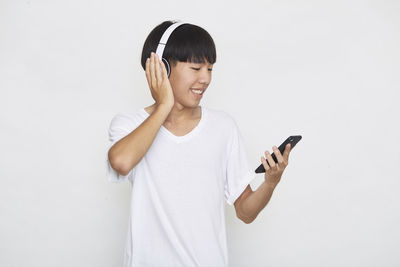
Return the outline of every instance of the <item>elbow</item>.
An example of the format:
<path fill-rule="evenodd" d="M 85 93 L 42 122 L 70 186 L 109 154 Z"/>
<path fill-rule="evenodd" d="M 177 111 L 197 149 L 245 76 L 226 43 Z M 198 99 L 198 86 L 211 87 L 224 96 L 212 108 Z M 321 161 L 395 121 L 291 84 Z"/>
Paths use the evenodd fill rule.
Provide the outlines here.
<path fill-rule="evenodd" d="M 116 170 L 120 175 L 125 176 L 129 174 L 130 170 L 127 170 L 123 168 L 118 168 L 120 169 L 116 169 Z"/>
<path fill-rule="evenodd" d="M 253 222 L 257 216 L 257 215 L 250 211 L 245 208 L 244 209 L 243 203 L 238 200 L 238 202 L 235 202 L 235 206 L 236 214 L 237 218 L 244 222 L 245 224 L 249 224 Z"/>
<path fill-rule="evenodd" d="M 253 222 L 255 218 L 245 217 L 244 218 L 240 218 L 245 224 L 249 224 Z"/>
<path fill-rule="evenodd" d="M 246 224 L 248 224 L 252 223 L 255 219 L 255 217 L 253 216 L 241 214 L 237 214 L 239 215 L 237 217 Z"/>
<path fill-rule="evenodd" d="M 129 172 L 130 170 L 127 168 L 126 168 L 124 163 L 117 157 L 115 157 L 109 150 L 108 155 L 108 159 L 111 166 L 117 173 L 123 176 L 126 176 Z"/>

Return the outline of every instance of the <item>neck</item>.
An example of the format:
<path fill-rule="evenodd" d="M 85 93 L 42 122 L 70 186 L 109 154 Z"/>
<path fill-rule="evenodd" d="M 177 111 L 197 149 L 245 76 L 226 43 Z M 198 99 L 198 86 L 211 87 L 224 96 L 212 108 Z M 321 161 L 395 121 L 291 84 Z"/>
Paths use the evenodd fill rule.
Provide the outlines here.
<path fill-rule="evenodd" d="M 192 108 L 185 107 L 180 104 L 175 104 L 171 110 L 168 116 L 165 121 L 166 122 L 170 124 L 178 124 L 186 122 L 190 120 L 196 119 L 201 116 L 201 107 L 199 106 Z"/>
<path fill-rule="evenodd" d="M 175 103 L 164 123 L 172 125 L 177 125 L 192 120 L 197 119 L 201 117 L 201 107 L 199 106 L 193 108 L 185 107 L 179 103 Z M 151 112 L 155 110 L 156 104 L 154 104 L 151 106 Z"/>

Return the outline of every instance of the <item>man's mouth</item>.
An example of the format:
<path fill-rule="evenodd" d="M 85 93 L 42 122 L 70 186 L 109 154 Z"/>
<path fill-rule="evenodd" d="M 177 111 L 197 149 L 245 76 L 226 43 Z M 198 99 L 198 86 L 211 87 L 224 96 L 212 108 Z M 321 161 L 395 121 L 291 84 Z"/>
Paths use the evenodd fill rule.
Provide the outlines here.
<path fill-rule="evenodd" d="M 203 89 L 191 88 L 191 91 L 195 93 L 195 94 L 202 95 L 204 93 L 205 89 Z"/>

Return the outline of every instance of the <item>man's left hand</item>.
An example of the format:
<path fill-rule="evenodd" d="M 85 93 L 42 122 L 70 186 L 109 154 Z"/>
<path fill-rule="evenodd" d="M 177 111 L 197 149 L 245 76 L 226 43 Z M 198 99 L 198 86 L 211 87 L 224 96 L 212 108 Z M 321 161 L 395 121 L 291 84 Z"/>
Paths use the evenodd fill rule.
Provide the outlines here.
<path fill-rule="evenodd" d="M 291 148 L 290 149 L 290 144 L 287 144 L 284 151 L 283 156 L 280 152 L 279 149 L 275 146 L 273 146 L 273 151 L 275 156 L 276 156 L 278 163 L 275 163 L 275 162 L 272 157 L 268 150 L 266 151 L 265 152 L 266 159 L 263 157 L 261 157 L 261 161 L 266 171 L 265 172 L 265 181 L 266 183 L 274 188 L 276 187 L 280 180 L 283 172 L 288 165 L 289 156 Z"/>

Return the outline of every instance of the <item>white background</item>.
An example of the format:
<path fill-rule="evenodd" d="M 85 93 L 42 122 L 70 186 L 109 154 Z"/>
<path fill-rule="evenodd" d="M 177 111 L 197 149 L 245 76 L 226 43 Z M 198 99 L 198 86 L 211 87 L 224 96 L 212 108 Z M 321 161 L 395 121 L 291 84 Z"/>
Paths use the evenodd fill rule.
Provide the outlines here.
<path fill-rule="evenodd" d="M 289 135 L 300 134 L 304 137 L 291 153 L 289 164 L 268 205 L 252 224 L 245 224 L 235 217 L 234 207 L 226 205 L 230 266 L 399 266 L 400 229 L 400 172 L 399 129 L 400 49 L 400 1 L 258 1 L 222 2 L 206 0 L 200 1 L 103 1 L 73 0 L 67 1 L 1 0 L 0 5 L 0 241 L 0 266 L 121 266 L 127 228 L 130 196 L 130 184 L 109 184 L 105 175 L 106 150 L 109 143 L 107 133 L 110 121 L 117 112 L 135 110 L 153 103 L 140 62 L 141 50 L 145 39 L 153 28 L 164 20 L 180 19 L 203 27 L 213 36 L 217 49 L 217 62 L 214 66 L 212 83 L 201 101 L 201 105 L 226 111 L 236 119 L 245 140 L 249 162 L 255 168 L 261 163 L 260 157 L 274 145 L 278 145 Z M 254 191 L 263 179 L 260 173 L 251 185 Z"/>

